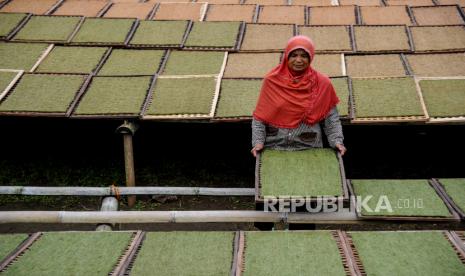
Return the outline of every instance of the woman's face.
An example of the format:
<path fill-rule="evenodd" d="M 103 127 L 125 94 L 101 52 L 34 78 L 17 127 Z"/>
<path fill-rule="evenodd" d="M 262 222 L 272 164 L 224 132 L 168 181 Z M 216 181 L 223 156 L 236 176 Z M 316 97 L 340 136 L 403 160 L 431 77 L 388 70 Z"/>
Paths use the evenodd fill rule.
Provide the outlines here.
<path fill-rule="evenodd" d="M 310 63 L 310 58 L 308 54 L 305 50 L 301 49 L 296 49 L 289 54 L 288 61 L 288 67 L 293 71 L 299 73 L 305 71 L 308 67 Z"/>

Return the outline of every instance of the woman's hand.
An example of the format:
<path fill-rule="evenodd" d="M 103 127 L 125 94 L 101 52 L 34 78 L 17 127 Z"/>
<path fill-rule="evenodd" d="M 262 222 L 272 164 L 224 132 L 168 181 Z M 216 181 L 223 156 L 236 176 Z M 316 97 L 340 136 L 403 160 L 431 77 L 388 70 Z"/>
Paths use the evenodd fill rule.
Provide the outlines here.
<path fill-rule="evenodd" d="M 258 152 L 262 150 L 264 147 L 264 145 L 262 144 L 257 144 L 252 148 L 251 152 L 254 157 L 256 157 Z"/>
<path fill-rule="evenodd" d="M 335 146 L 338 151 L 340 152 L 341 156 L 343 156 L 347 150 L 343 144 L 336 144 Z"/>

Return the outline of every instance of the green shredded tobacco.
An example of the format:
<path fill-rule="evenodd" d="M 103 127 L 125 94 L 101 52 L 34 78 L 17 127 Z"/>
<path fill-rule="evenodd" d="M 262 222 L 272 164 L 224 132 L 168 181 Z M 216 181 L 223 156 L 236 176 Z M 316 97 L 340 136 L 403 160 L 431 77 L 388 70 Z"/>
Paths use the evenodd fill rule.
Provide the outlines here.
<path fill-rule="evenodd" d="M 83 76 L 60 75 L 29 75 L 25 74 L 20 80 L 16 87 L 0 105 L 0 111 L 5 112 L 55 112 L 62 113 L 66 112 L 84 80 Z"/>
<path fill-rule="evenodd" d="M 306 275 L 314 273 L 321 275 L 346 275 L 344 269 L 340 254 L 336 242 L 329 231 L 295 232 L 286 231 L 282 232 L 272 231 L 274 232 L 245 232 L 245 262 L 243 275 L 263 276 L 274 275 Z"/>
<path fill-rule="evenodd" d="M 132 39 L 131 40 L 130 44 L 135 45 L 179 45 L 181 44 L 187 27 L 188 21 L 141 21 Z"/>
<path fill-rule="evenodd" d="M 119 258 L 128 246 L 131 239 L 132 233 L 126 232 L 52 232 L 45 233 L 31 246 L 29 250 L 4 272 L 5 275 L 95 275 L 108 275 L 117 263 Z"/>
<path fill-rule="evenodd" d="M 405 26 L 354 26 L 354 32 L 357 49 L 359 51 L 409 51 L 410 49 L 409 41 L 406 28 Z"/>
<path fill-rule="evenodd" d="M 135 115 L 139 114 L 150 84 L 151 77 L 94 77 L 87 91 L 84 95 L 77 108 L 75 114 L 83 115 L 88 114 L 131 114 Z"/>
<path fill-rule="evenodd" d="M 115 43 L 120 44 L 124 43 L 127 36 L 131 28 L 134 21 L 133 19 L 112 19 L 90 18 L 86 18 L 84 22 L 79 30 L 72 40 L 72 42 L 79 43 Z"/>
<path fill-rule="evenodd" d="M 187 39 L 185 46 L 221 47 L 234 47 L 238 38 L 238 34 L 239 30 L 240 22 L 195 22 L 191 31 Z"/>
<path fill-rule="evenodd" d="M 115 76 L 122 75 L 154 75 L 158 69 L 160 65 L 162 56 L 163 56 L 163 51 L 159 50 L 136 50 L 114 49 L 106 62 L 97 75 L 111 75 Z"/>
<path fill-rule="evenodd" d="M 215 78 L 209 77 L 205 78 L 168 79 L 158 79 L 154 89 L 152 102 L 146 115 L 158 115 L 181 114 L 209 114 L 211 109 L 213 99 L 215 90 L 216 82 Z"/>
<path fill-rule="evenodd" d="M 8 43 L 0 42 L 0 69 L 6 69 L 25 70 L 29 71 L 39 59 L 48 46 L 47 44 L 37 43 Z"/>
<path fill-rule="evenodd" d="M 326 148 L 322 149 L 317 148 L 313 149 L 298 151 L 283 151 L 267 149 L 262 154 L 261 158 L 260 179 L 262 187 L 261 192 L 262 196 L 286 197 L 291 196 L 313 197 L 320 196 L 341 196 L 343 195 L 339 163 L 334 150 Z"/>
<path fill-rule="evenodd" d="M 465 80 L 451 80 L 421 80 L 420 85 L 422 93 L 428 113 L 430 117 L 442 117 L 465 116 Z"/>
<path fill-rule="evenodd" d="M 452 199 L 457 206 L 464 212 L 465 212 L 465 178 L 454 178 L 446 179 L 443 178 L 439 179 L 440 183 L 444 186 L 446 192 Z"/>
<path fill-rule="evenodd" d="M 440 275 L 465 275 L 465 267 L 460 260 L 451 245 L 442 232 L 415 231 L 417 232 L 352 232 L 351 234 L 355 247 L 359 254 L 362 263 L 367 275 L 401 275 L 429 275 L 433 276 Z"/>
<path fill-rule="evenodd" d="M 0 237 L 0 260 L 2 260 L 16 249 L 28 236 L 27 234 L 1 234 Z"/>
<path fill-rule="evenodd" d="M 190 51 L 174 51 L 169 55 L 167 63 L 165 68 L 163 72 L 164 75 L 192 75 L 215 74 L 219 74 L 223 63 L 224 57 L 224 52 Z"/>
<path fill-rule="evenodd" d="M 234 233 L 230 232 L 178 232 L 157 232 L 147 233 L 145 240 L 131 271 L 131 275 L 151 275 L 155 274 L 160 276 L 164 275 L 168 276 L 175 275 L 209 275 L 213 276 L 220 275 L 229 275 L 231 270 L 231 266 L 233 259 L 233 249 Z"/>
<path fill-rule="evenodd" d="M 5 90 L 15 77 L 18 73 L 19 72 L 10 72 L 0 71 L 0 94 Z"/>
<path fill-rule="evenodd" d="M 244 116 L 251 117 L 259 95 L 262 81 L 260 80 L 243 80 L 223 79 L 221 86 L 221 90 L 215 117 L 239 117 Z"/>
<path fill-rule="evenodd" d="M 339 104 L 337 105 L 337 109 L 340 116 L 348 116 L 349 114 L 349 91 L 348 82 L 347 78 L 332 78 L 331 81 L 338 97 L 340 100 Z"/>
<path fill-rule="evenodd" d="M 45 41 L 67 41 L 72 33 L 76 28 L 81 18 L 79 17 L 51 16 L 33 16 L 20 31 L 15 35 L 14 40 L 21 40 L 34 41 L 38 40 Z"/>
<path fill-rule="evenodd" d="M 420 116 L 424 115 L 413 78 L 394 78 L 390 79 L 353 79 L 353 89 L 356 113 L 356 117 L 384 117 L 407 116 Z"/>
<path fill-rule="evenodd" d="M 419 76 L 439 77 L 460 76 L 465 76 L 465 66 L 461 66 L 465 63 L 465 56 L 461 53 L 444 53 L 442 54 L 418 54 L 406 55 L 409 64 L 412 69 L 414 75 Z M 432 63 L 435 66 L 431 66 Z"/>
<path fill-rule="evenodd" d="M 311 38 L 315 45 L 317 51 L 351 51 L 352 49 L 349 30 L 348 30 L 347 26 L 299 26 L 299 33 L 306 36 Z"/>
<path fill-rule="evenodd" d="M 37 69 L 37 72 L 67 73 L 83 73 L 88 74 L 92 72 L 97 66 L 108 48 L 104 47 L 70 47 L 56 46 L 43 61 L 42 61 Z"/>
<path fill-rule="evenodd" d="M 18 26 L 18 25 L 27 15 L 28 14 L 22 13 L 0 13 L 0 37 L 5 37 Z"/>
<path fill-rule="evenodd" d="M 400 55 L 396 54 L 384 54 L 382 55 L 357 55 L 351 56 L 349 55 L 345 56 L 346 62 L 347 71 L 347 75 L 351 77 L 398 77 L 407 75 L 402 61 Z"/>
<path fill-rule="evenodd" d="M 392 180 L 386 179 L 384 180 L 352 180 L 355 195 L 362 197 L 358 200 L 366 200 L 368 209 L 362 206 L 361 211 L 363 215 L 376 216 L 432 216 L 447 217 L 451 215 L 445 204 L 435 191 L 429 184 L 427 180 Z M 392 211 L 389 210 L 388 205 Z"/>

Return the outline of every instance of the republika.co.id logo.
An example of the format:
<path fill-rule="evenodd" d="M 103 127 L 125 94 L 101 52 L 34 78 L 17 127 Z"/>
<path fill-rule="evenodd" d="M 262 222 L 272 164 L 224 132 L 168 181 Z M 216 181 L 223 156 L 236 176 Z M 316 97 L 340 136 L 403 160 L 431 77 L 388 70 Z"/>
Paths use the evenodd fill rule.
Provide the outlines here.
<path fill-rule="evenodd" d="M 295 212 L 299 210 L 304 210 L 311 213 L 326 212 L 336 212 L 344 208 L 344 197 L 339 197 L 329 198 L 327 197 L 322 196 L 318 197 L 264 197 L 264 210 L 267 212 Z M 391 201 L 387 195 L 383 195 L 376 197 L 372 195 L 368 195 L 366 196 L 352 196 L 349 201 L 350 205 L 349 207 L 351 211 L 355 209 L 357 212 L 372 213 L 393 213 L 395 209 L 424 208 L 424 204 L 423 199 L 411 198 L 401 198 Z"/>

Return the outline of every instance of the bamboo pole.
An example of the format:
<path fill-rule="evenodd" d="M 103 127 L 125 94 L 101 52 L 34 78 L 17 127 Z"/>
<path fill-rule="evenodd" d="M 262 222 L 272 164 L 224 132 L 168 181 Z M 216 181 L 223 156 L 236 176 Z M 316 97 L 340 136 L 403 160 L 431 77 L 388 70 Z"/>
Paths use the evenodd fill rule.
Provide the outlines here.
<path fill-rule="evenodd" d="M 101 223 L 111 224 L 120 223 L 196 223 L 219 222 L 281 222 L 285 220 L 290 223 L 313 223 L 317 224 L 338 223 L 349 224 L 360 223 L 354 212 L 314 213 L 290 213 L 268 212 L 245 210 L 220 210 L 216 211 L 87 211 L 83 212 L 79 211 L 0 211 L 0 224 L 11 223 L 71 223 L 75 224 L 84 223 L 90 223 L 94 224 Z"/>
<path fill-rule="evenodd" d="M 125 171 L 126 175 L 126 186 L 130 187 L 134 187 L 135 185 L 134 159 L 133 152 L 132 134 L 125 133 L 124 135 L 123 133 L 124 147 Z M 135 204 L 136 200 L 136 196 L 129 196 L 128 199 L 128 205 L 131 209 Z"/>
<path fill-rule="evenodd" d="M 121 133 L 123 135 L 124 153 L 125 168 L 126 182 L 126 187 L 135 187 L 134 157 L 133 146 L 133 136 L 138 127 L 135 123 L 125 120 L 123 124 L 117 128 L 117 132 Z M 135 204 L 136 200 L 136 196 L 128 196 L 128 205 L 131 209 Z"/>
<path fill-rule="evenodd" d="M 254 196 L 255 190 L 252 188 L 220 188 L 198 187 L 119 187 L 118 191 L 120 195 L 191 195 L 214 196 Z M 55 195 L 78 196 L 112 196 L 115 194 L 110 187 L 47 187 L 25 186 L 0 186 L 0 194 L 17 195 Z"/>

